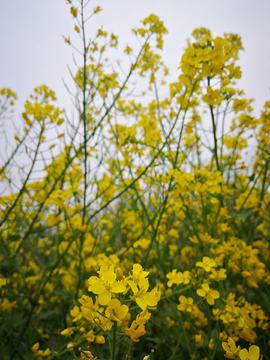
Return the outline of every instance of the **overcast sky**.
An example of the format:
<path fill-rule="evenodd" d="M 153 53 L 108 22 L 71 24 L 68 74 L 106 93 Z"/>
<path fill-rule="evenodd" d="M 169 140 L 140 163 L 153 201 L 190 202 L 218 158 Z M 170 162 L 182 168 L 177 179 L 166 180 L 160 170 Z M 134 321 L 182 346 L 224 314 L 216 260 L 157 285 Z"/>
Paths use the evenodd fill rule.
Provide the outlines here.
<path fill-rule="evenodd" d="M 151 13 L 157 14 L 164 22 L 170 33 L 165 36 L 164 51 L 164 59 L 170 70 L 172 82 L 179 73 L 177 69 L 187 39 L 194 28 L 203 26 L 209 28 L 214 36 L 222 36 L 224 32 L 231 32 L 238 33 L 242 38 L 245 51 L 240 53 L 240 59 L 239 63 L 243 72 L 242 79 L 238 82 L 239 88 L 244 89 L 248 97 L 256 98 L 255 112 L 257 116 L 264 102 L 270 99 L 270 24 L 269 20 L 270 8 L 270 0 L 138 0 L 91 0 L 89 10 L 99 5 L 103 8 L 102 12 L 93 18 L 89 24 L 88 31 L 89 37 L 93 36 L 97 29 L 103 25 L 104 30 L 112 31 L 120 37 L 118 58 L 125 58 L 121 53 L 127 44 L 132 42 L 131 27 L 139 27 L 139 21 Z M 72 64 L 72 49 L 64 41 L 62 35 L 69 36 L 76 43 L 76 34 L 73 29 L 74 23 L 65 0 L 0 0 L 1 7 L 0 16 L 0 88 L 9 87 L 18 93 L 19 101 L 16 110 L 16 118 L 23 110 L 23 104 L 35 86 L 46 84 L 56 92 L 58 99 L 58 105 L 62 107 L 69 106 L 69 96 L 63 84 L 62 79 L 70 79 L 66 64 Z"/>

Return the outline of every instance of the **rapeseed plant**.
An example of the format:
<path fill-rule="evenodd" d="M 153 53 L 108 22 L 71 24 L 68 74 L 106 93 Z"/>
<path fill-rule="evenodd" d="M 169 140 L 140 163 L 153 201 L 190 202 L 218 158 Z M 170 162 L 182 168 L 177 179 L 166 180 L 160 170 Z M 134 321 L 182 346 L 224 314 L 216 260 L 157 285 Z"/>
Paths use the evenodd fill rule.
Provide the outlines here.
<path fill-rule="evenodd" d="M 180 61 L 180 76 L 169 85 L 167 95 L 162 95 L 168 70 L 162 59 L 163 40 L 167 30 L 162 20 L 153 13 L 143 20 L 140 28 L 131 30 L 142 46 L 137 50 L 127 45 L 123 52 L 130 62 L 126 77 L 107 67 L 106 51 L 118 48 L 118 37 L 99 28 L 91 41 L 86 38 L 86 9 L 84 0 L 79 1 L 78 6 L 68 0 L 70 16 L 77 22 L 74 26 L 75 36 L 81 36 L 81 64 L 73 76 L 78 117 L 73 122 L 54 103 L 57 95 L 45 85 L 35 88 L 22 113 L 23 129 L 21 133 L 14 132 L 14 148 L 9 148 L 0 169 L 0 176 L 3 192 L 0 198 L 0 253 L 1 265 L 0 284 L 1 356 L 5 359 L 122 359 L 225 359 L 250 360 L 269 359 L 269 305 L 270 263 L 269 234 L 270 175 L 269 170 L 270 101 L 266 102 L 259 118 L 252 116 L 252 99 L 246 99 L 243 92 L 235 86 L 242 73 L 237 61 L 243 47 L 239 35 L 229 34 L 214 38 L 209 29 L 199 28 L 194 30 Z M 0 117 L 3 124 L 11 116 L 17 96 L 12 90 L 5 88 L 0 91 Z M 143 96 L 152 95 L 149 103 L 130 96 L 133 81 L 142 79 Z M 250 147 L 251 138 L 255 151 L 249 165 L 243 158 Z M 22 168 L 18 159 L 22 151 L 29 158 L 30 166 Z M 224 133 L 227 114 L 233 114 L 229 133 Z M 33 175 L 42 163 L 43 175 L 37 180 Z M 98 14 L 102 9 L 98 5 L 91 14 Z M 66 44 L 73 47 L 72 40 L 68 36 Z M 207 120 L 211 125 L 211 131 L 206 131 Z M 15 178 L 16 171 L 22 178 Z"/>

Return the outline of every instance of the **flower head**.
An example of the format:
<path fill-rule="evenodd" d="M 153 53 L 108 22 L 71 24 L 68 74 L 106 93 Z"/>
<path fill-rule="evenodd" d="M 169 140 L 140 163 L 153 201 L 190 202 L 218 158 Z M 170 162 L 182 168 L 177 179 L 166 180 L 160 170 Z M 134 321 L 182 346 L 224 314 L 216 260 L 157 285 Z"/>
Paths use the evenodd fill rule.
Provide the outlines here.
<path fill-rule="evenodd" d="M 215 301 L 216 298 L 217 300 L 220 296 L 219 292 L 215 290 L 210 289 L 209 285 L 207 283 L 203 283 L 202 286 L 202 288 L 197 290 L 197 294 L 201 297 L 205 298 L 207 301 L 209 305 L 214 305 Z"/>
<path fill-rule="evenodd" d="M 232 338 L 229 337 L 228 340 L 228 342 L 222 342 L 222 346 L 224 350 L 225 351 L 226 351 L 225 357 L 229 358 L 230 359 L 235 359 L 237 358 L 239 353 L 241 349 L 241 347 L 240 346 L 236 347 L 236 345 Z M 243 360 L 242 358 L 241 360 Z"/>
<path fill-rule="evenodd" d="M 88 290 L 93 292 L 93 293 L 98 295 L 99 303 L 102 305 L 107 305 L 110 301 L 113 293 L 123 293 L 126 289 L 124 282 L 116 280 L 117 275 L 112 270 L 114 269 L 110 268 L 109 270 L 105 267 L 101 267 L 99 274 L 99 278 L 95 276 L 91 276 L 88 281 L 89 285 Z"/>
<path fill-rule="evenodd" d="M 186 297 L 182 295 L 179 298 L 179 302 L 181 303 L 177 306 L 178 310 L 183 311 L 191 312 L 194 306 L 193 303 L 193 298 L 189 297 L 190 298 L 186 298 Z"/>
<path fill-rule="evenodd" d="M 203 257 L 203 261 L 201 262 L 197 262 L 196 265 L 198 267 L 202 267 L 206 272 L 210 272 L 212 268 L 217 266 L 217 264 L 215 260 L 208 257 Z"/>

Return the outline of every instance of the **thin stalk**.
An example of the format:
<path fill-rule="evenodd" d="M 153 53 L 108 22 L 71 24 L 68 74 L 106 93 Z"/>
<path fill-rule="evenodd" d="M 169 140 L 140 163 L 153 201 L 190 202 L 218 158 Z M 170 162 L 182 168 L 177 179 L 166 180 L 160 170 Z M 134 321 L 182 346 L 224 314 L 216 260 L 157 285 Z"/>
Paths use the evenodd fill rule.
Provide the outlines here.
<path fill-rule="evenodd" d="M 113 328 L 113 332 L 112 347 L 112 351 L 111 360 L 115 360 L 116 350 L 116 334 L 117 326 L 117 322 L 114 322 Z"/>

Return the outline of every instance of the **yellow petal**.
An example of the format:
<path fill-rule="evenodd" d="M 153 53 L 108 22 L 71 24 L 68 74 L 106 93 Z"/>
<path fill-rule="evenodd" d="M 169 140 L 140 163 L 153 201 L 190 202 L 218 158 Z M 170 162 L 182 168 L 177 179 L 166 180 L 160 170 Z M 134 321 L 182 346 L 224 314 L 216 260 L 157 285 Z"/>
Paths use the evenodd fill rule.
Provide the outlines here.
<path fill-rule="evenodd" d="M 258 346 L 254 345 L 253 345 L 249 347 L 249 351 L 250 357 L 251 360 L 259 360 L 260 352 L 260 350 Z"/>
<path fill-rule="evenodd" d="M 128 312 L 129 308 L 127 307 L 129 306 L 124 305 L 120 306 L 121 307 L 115 309 L 115 314 L 117 318 L 122 319 L 125 317 Z"/>
<path fill-rule="evenodd" d="M 215 298 L 213 299 L 218 299 L 220 296 L 219 292 L 215 290 L 211 290 L 210 293 L 211 297 Z"/>
<path fill-rule="evenodd" d="M 146 292 L 147 291 L 149 287 L 149 283 L 148 279 L 143 278 L 143 280 L 142 278 L 139 282 L 139 285 L 140 289 Z"/>
<path fill-rule="evenodd" d="M 72 317 L 75 317 L 79 315 L 80 311 L 79 307 L 77 306 L 75 306 L 71 311 L 70 309 L 70 313 Z"/>
<path fill-rule="evenodd" d="M 202 297 L 205 297 L 206 293 L 203 289 L 198 289 L 197 292 L 198 295 Z"/>
<path fill-rule="evenodd" d="M 104 279 L 106 281 L 110 284 L 111 284 L 115 281 L 116 277 L 116 274 L 114 272 L 106 271 L 108 272 L 104 272 L 102 275 L 102 279 Z"/>
<path fill-rule="evenodd" d="M 249 355 L 250 356 L 248 351 L 247 349 L 243 349 L 239 352 L 239 356 L 241 360 L 245 360 L 249 359 Z"/>
<path fill-rule="evenodd" d="M 154 292 L 150 292 L 143 296 L 144 300 L 147 302 L 147 305 L 152 306 L 158 305 L 157 304 L 158 301 L 157 297 L 156 297 Z"/>
<path fill-rule="evenodd" d="M 202 289 L 206 291 L 204 292 L 208 292 L 210 289 L 209 285 L 207 283 L 203 283 L 202 285 Z"/>
<path fill-rule="evenodd" d="M 204 267 L 204 264 L 201 262 L 197 262 L 196 265 L 198 267 Z"/>
<path fill-rule="evenodd" d="M 125 291 L 126 289 L 126 287 L 124 283 L 119 281 L 120 282 L 114 282 L 111 286 L 111 291 L 115 293 L 121 293 Z"/>
<path fill-rule="evenodd" d="M 144 299 L 140 298 L 136 298 L 136 302 L 139 307 L 143 310 L 145 310 L 147 306 L 147 304 Z"/>
<path fill-rule="evenodd" d="M 235 351 L 236 349 L 236 345 L 232 338 L 230 336 L 228 339 L 228 343 L 232 351 Z"/>
<path fill-rule="evenodd" d="M 180 303 L 186 304 L 187 302 L 187 300 L 185 296 L 181 295 L 179 298 Z"/>
<path fill-rule="evenodd" d="M 133 267 L 133 275 L 136 274 L 137 274 L 142 270 L 142 266 L 139 264 L 134 264 Z"/>
<path fill-rule="evenodd" d="M 99 278 L 96 276 L 91 276 L 88 280 L 89 285 L 91 285 L 97 281 L 99 281 Z"/>
<path fill-rule="evenodd" d="M 214 300 L 209 294 L 206 298 L 207 301 L 209 305 L 214 305 Z"/>
<path fill-rule="evenodd" d="M 128 282 L 128 283 L 130 286 L 134 294 L 136 294 L 138 292 L 138 288 L 136 284 L 131 280 L 129 281 Z"/>
<path fill-rule="evenodd" d="M 105 291 L 105 286 L 99 281 L 98 281 L 94 283 L 88 288 L 88 290 L 93 292 L 93 293 L 98 295 L 99 294 L 100 294 Z"/>
<path fill-rule="evenodd" d="M 224 351 L 228 352 L 232 351 L 231 350 L 227 342 L 222 342 L 222 346 L 224 350 Z"/>
<path fill-rule="evenodd" d="M 117 299 L 112 299 L 108 304 L 108 306 L 115 307 L 120 307 L 121 305 L 120 301 Z"/>
<path fill-rule="evenodd" d="M 99 294 L 99 301 L 100 305 L 106 305 L 110 302 L 111 298 L 111 292 L 107 290 L 103 291 L 103 292 Z"/>
<path fill-rule="evenodd" d="M 186 304 L 182 303 L 177 306 L 177 307 L 179 311 L 185 311 L 186 307 Z"/>

